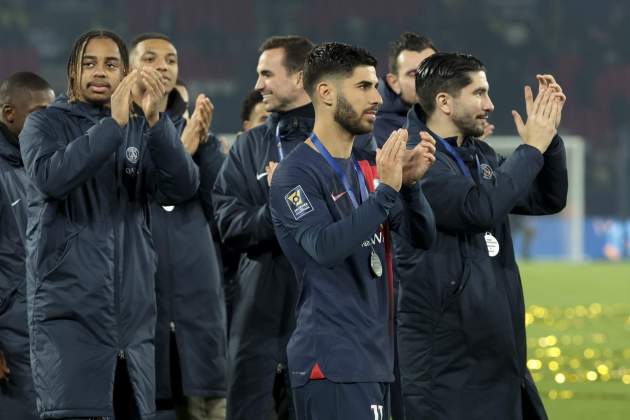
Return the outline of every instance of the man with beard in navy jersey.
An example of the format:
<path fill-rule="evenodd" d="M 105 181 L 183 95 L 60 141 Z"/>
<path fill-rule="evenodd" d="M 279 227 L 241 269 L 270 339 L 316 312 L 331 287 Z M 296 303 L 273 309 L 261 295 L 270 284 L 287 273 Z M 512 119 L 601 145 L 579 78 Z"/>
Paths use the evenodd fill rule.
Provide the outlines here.
<path fill-rule="evenodd" d="M 305 62 L 304 85 L 315 106 L 315 125 L 309 139 L 297 148 L 279 165 L 271 185 L 270 202 L 276 235 L 297 276 L 299 288 L 296 329 L 291 337 L 287 351 L 297 419 L 389 419 L 388 387 L 393 380 L 393 278 L 390 230 L 394 230 L 417 247 L 428 248 L 436 237 L 433 214 L 417 182 L 434 162 L 434 143 L 425 132 L 422 142 L 410 152 L 405 150 L 407 135 L 406 130 L 396 130 L 376 155 L 353 147 L 354 136 L 371 131 L 382 99 L 377 90 L 376 60 L 365 50 L 338 43 L 328 43 L 315 47 Z"/>

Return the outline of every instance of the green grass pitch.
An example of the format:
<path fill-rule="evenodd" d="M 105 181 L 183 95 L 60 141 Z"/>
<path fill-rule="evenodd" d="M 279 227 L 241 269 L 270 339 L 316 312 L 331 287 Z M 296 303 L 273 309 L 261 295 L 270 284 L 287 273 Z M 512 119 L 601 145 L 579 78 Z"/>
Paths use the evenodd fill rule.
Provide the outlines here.
<path fill-rule="evenodd" d="M 525 296 L 528 343 L 528 365 L 537 383 L 551 420 L 630 420 L 630 264 L 600 263 L 577 264 L 559 263 L 530 263 L 520 262 L 520 266 Z"/>

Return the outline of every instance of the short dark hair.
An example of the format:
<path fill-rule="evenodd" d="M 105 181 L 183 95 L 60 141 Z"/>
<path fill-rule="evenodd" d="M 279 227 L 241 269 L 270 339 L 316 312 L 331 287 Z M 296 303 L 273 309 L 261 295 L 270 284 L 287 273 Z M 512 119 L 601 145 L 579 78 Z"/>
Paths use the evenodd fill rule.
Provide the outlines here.
<path fill-rule="evenodd" d="M 80 36 L 75 42 L 67 63 L 67 71 L 68 85 L 67 94 L 69 102 L 76 101 L 79 97 L 81 72 L 82 68 L 81 63 L 85 48 L 92 39 L 106 38 L 112 40 L 118 47 L 121 58 L 123 75 L 128 74 L 129 64 L 129 60 L 127 47 L 121 37 L 111 31 L 103 30 L 91 30 Z"/>
<path fill-rule="evenodd" d="M 129 45 L 129 51 L 132 52 L 136 48 L 138 44 L 146 40 L 153 39 L 157 39 L 166 41 L 173 45 L 174 44 L 170 37 L 164 34 L 156 32 L 145 32 L 147 33 L 142 33 L 134 37 Z"/>
<path fill-rule="evenodd" d="M 312 97 L 317 83 L 325 76 L 333 75 L 350 76 L 356 67 L 363 66 L 371 66 L 376 67 L 377 61 L 367 50 L 345 44 L 332 42 L 317 45 L 311 52 L 306 60 L 304 71 L 303 82 L 305 91 Z"/>
<path fill-rule="evenodd" d="M 424 112 L 429 116 L 435 111 L 435 96 L 440 92 L 446 92 L 453 96 L 457 96 L 460 90 L 472 82 L 470 75 L 471 72 L 485 71 L 486 69 L 483 63 L 478 59 L 471 55 L 455 53 L 437 53 L 424 60 L 418 68 L 415 79 L 416 91 L 420 105 Z"/>
<path fill-rule="evenodd" d="M 306 58 L 314 46 L 314 44 L 306 37 L 294 35 L 287 36 L 272 36 L 264 41 L 259 48 L 260 53 L 270 49 L 283 48 L 285 53 L 283 64 L 289 74 L 293 74 L 299 71 L 303 70 Z"/>
<path fill-rule="evenodd" d="M 429 48 L 437 52 L 437 50 L 433 43 L 430 39 L 423 35 L 412 32 L 403 32 L 397 40 L 391 43 L 388 52 L 388 56 L 389 72 L 395 75 L 398 71 L 398 57 L 403 50 L 415 51 L 416 52 L 421 52 Z"/>
<path fill-rule="evenodd" d="M 52 90 L 52 88 L 46 80 L 34 73 L 30 72 L 19 72 L 11 75 L 0 84 L 0 105 L 11 103 L 15 100 L 16 95 L 25 90 L 31 92 L 48 90 Z"/>
<path fill-rule="evenodd" d="M 240 115 L 242 123 L 249 119 L 252 111 L 258 103 L 262 102 L 263 98 L 261 93 L 255 90 L 250 92 L 242 103 Z"/>

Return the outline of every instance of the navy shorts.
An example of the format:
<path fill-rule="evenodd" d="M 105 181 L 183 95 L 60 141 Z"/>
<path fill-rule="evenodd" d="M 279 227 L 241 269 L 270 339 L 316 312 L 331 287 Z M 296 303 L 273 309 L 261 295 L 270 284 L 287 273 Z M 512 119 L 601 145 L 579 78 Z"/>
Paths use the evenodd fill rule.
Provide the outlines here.
<path fill-rule="evenodd" d="M 304 385 L 293 389 L 293 397 L 297 420 L 389 420 L 390 415 L 389 388 L 389 383 L 337 383 L 324 379 L 319 380 L 311 380 Z"/>

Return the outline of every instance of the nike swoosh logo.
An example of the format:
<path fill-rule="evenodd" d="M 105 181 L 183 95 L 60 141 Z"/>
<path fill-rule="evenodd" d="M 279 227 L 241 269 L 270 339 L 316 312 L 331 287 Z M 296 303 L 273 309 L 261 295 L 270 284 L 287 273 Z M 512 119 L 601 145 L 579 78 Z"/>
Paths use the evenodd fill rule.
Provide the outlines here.
<path fill-rule="evenodd" d="M 21 200 L 22 199 L 19 199 L 14 202 L 12 203 L 11 204 L 12 207 L 18 204 Z"/>
<path fill-rule="evenodd" d="M 262 172 L 264 173 L 257 174 L 256 177 L 257 180 L 260 180 L 266 176 L 267 176 L 267 172 Z"/>
<path fill-rule="evenodd" d="M 336 195 L 335 196 L 332 192 L 331 195 L 331 196 L 334 202 L 335 202 L 340 198 L 346 194 L 346 191 L 344 191 L 340 193 Z"/>

